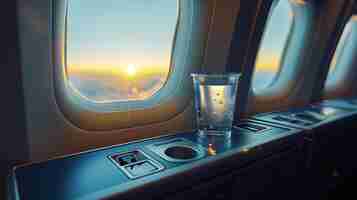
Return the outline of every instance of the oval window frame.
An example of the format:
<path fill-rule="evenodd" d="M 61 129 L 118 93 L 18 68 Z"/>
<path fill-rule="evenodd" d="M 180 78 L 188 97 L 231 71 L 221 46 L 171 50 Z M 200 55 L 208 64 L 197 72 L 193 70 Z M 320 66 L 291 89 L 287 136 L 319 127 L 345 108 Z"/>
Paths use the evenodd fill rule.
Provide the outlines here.
<path fill-rule="evenodd" d="M 315 9 L 315 5 L 307 1 L 303 1 L 289 0 L 292 6 L 294 19 L 281 61 L 281 66 L 279 67 L 279 71 L 272 85 L 264 89 L 257 91 L 253 89 L 249 97 L 250 101 L 248 109 L 249 113 L 254 113 L 269 110 L 277 106 L 275 102 L 279 102 L 279 105 L 286 104 L 291 101 L 294 97 L 295 92 L 298 87 L 298 81 L 302 78 L 304 70 L 306 70 L 302 64 L 305 55 L 304 51 L 309 45 L 309 41 L 311 38 L 314 21 Z"/>
<path fill-rule="evenodd" d="M 339 40 L 334 53 L 334 57 L 337 56 L 335 62 L 335 68 L 332 72 L 335 74 L 330 75 L 331 72 L 329 71 L 326 79 L 323 94 L 325 98 L 337 98 L 342 95 L 349 93 L 349 89 L 353 84 L 354 79 L 353 64 L 350 63 L 353 62 L 353 57 L 354 53 L 352 52 L 357 52 L 357 45 L 352 42 L 348 42 L 351 38 L 357 41 L 357 14 L 352 14 L 345 22 L 344 29 L 342 34 Z M 340 50 L 339 55 L 335 55 L 338 45 L 340 45 L 341 39 L 345 39 L 344 40 Z M 350 24 L 350 29 L 345 38 L 342 38 L 342 36 Z M 350 51 L 346 51 L 347 45 L 352 45 L 351 49 Z M 332 58 L 329 69 L 334 61 Z"/>
<path fill-rule="evenodd" d="M 188 62 L 193 56 L 191 52 L 193 48 L 191 42 L 192 38 L 192 34 L 195 30 L 194 21 L 196 14 L 197 4 L 191 1 L 184 1 L 178 0 L 178 17 L 172 52 L 170 71 L 168 79 L 163 88 L 147 101 L 132 101 L 122 102 L 96 103 L 91 101 L 87 101 L 70 88 L 66 72 L 66 24 L 68 9 L 68 0 L 55 1 L 53 5 L 53 37 L 52 41 L 53 47 L 54 83 L 56 102 L 64 116 L 73 124 L 81 129 L 97 131 L 121 129 L 166 121 L 174 117 L 183 112 L 190 103 L 192 96 L 192 84 L 188 79 L 190 78 L 189 74 L 197 68 L 194 64 Z"/>

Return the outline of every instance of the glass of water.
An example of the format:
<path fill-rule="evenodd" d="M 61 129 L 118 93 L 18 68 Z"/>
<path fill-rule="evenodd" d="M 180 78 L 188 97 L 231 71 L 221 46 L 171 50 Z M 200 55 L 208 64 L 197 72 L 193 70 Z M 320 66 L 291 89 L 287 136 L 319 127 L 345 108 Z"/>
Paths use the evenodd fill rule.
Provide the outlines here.
<path fill-rule="evenodd" d="M 193 81 L 195 96 L 195 105 L 197 116 L 196 115 L 197 127 L 200 135 L 217 135 L 230 137 L 235 107 L 237 88 L 240 75 L 241 74 L 231 73 L 229 74 L 191 74 Z"/>

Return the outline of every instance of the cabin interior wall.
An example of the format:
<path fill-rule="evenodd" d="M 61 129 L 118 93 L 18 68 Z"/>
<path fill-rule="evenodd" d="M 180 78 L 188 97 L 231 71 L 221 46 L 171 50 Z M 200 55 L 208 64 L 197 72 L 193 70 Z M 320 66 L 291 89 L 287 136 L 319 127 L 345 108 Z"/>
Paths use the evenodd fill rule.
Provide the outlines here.
<path fill-rule="evenodd" d="M 247 113 L 248 98 L 251 92 L 250 88 L 252 76 L 254 69 L 255 58 L 260 45 L 261 39 L 265 28 L 266 20 L 261 20 L 268 18 L 269 13 L 273 0 L 254 0 L 250 1 L 241 1 L 241 10 L 238 15 L 235 26 L 229 54 L 227 58 L 227 72 L 235 72 L 242 73 L 238 87 L 239 94 L 237 97 L 237 111 L 235 115 L 235 120 L 245 116 Z"/>
<path fill-rule="evenodd" d="M 219 1 L 209 1 L 213 10 L 209 29 L 210 33 L 207 39 L 204 65 L 203 63 L 204 72 L 209 73 L 222 73 L 227 71 L 227 58 L 229 54 L 230 46 L 232 39 L 235 26 L 236 19 L 240 9 L 240 1 L 223 0 Z"/>
<path fill-rule="evenodd" d="M 2 27 L 0 41 L 0 64 L 2 71 L 2 75 L 0 87 L 2 94 L 0 100 L 2 107 L 1 111 L 2 115 L 2 139 L 0 139 L 0 199 L 5 199 L 5 179 L 11 165 L 20 161 L 28 160 L 28 154 L 25 119 L 25 114 L 23 93 L 20 61 L 19 54 L 17 18 L 16 1 L 10 0 L 4 0 L 0 3 L 3 10 L 0 13 L 0 20 Z"/>

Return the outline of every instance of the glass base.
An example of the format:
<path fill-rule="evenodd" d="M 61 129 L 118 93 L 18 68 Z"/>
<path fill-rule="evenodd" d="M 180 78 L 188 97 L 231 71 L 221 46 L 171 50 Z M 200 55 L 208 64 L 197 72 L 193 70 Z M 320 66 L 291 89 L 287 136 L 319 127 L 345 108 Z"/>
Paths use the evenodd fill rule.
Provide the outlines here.
<path fill-rule="evenodd" d="M 231 137 L 231 130 L 227 131 L 223 131 L 209 130 L 200 130 L 199 128 L 198 132 L 199 136 L 215 136 L 229 138 Z"/>

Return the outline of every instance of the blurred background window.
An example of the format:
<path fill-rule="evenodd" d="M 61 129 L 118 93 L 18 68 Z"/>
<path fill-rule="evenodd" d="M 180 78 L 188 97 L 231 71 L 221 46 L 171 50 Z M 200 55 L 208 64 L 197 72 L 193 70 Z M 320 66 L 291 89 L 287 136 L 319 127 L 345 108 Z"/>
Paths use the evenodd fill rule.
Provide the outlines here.
<path fill-rule="evenodd" d="M 340 38 L 338 44 L 334 53 L 333 58 L 330 64 L 327 78 L 327 82 L 330 82 L 337 78 L 338 78 L 338 74 L 339 74 L 343 71 L 345 71 L 339 66 L 349 66 L 342 62 L 346 62 L 349 61 L 348 57 L 346 57 L 350 55 L 349 51 L 353 50 L 352 46 L 354 46 L 354 45 L 351 39 L 353 20 L 350 20 L 346 25 Z M 347 45 L 347 42 L 349 42 L 352 44 Z M 344 55 L 346 58 L 343 58 Z"/>
<path fill-rule="evenodd" d="M 257 56 L 255 64 L 255 70 L 253 76 L 252 85 L 255 90 L 263 89 L 270 86 L 274 81 L 279 73 L 283 55 L 285 50 L 285 48 L 293 22 L 293 14 L 291 6 L 289 0 L 280 0 L 278 1 L 274 1 L 267 21 L 265 30 Z"/>

